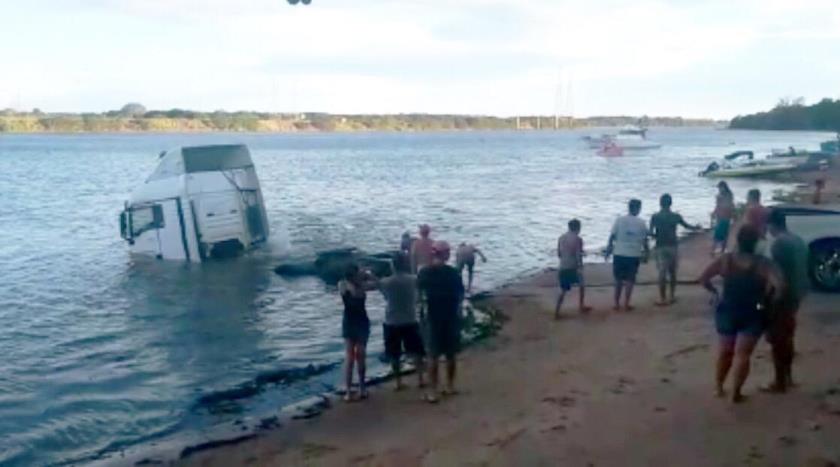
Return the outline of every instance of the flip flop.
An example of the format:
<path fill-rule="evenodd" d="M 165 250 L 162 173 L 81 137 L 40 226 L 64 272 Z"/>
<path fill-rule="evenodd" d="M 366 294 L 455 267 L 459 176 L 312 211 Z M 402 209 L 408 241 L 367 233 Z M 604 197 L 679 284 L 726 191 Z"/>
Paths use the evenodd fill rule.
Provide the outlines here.
<path fill-rule="evenodd" d="M 424 393 L 422 400 L 428 403 L 433 404 L 437 404 L 439 401 L 438 397 L 427 393 L 425 395 Z"/>
<path fill-rule="evenodd" d="M 446 389 L 442 391 L 442 395 L 447 396 L 454 396 L 459 394 L 459 391 L 455 389 Z"/>

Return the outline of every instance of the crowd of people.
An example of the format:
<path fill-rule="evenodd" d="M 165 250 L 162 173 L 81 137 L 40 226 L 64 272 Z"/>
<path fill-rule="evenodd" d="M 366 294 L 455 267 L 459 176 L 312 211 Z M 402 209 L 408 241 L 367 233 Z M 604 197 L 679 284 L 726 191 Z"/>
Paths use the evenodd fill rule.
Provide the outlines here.
<path fill-rule="evenodd" d="M 370 323 L 365 306 L 366 292 L 379 289 L 385 299 L 386 305 L 383 332 L 386 356 L 391 363 L 397 390 L 403 390 L 401 361 L 404 354 L 412 358 L 417 375 L 419 388 L 426 388 L 422 399 L 435 404 L 441 396 L 456 395 L 457 356 L 461 346 L 461 306 L 466 293 L 472 286 L 476 256 L 487 262 L 483 252 L 472 244 L 461 243 L 456 251 L 457 268 L 450 266 L 451 248 L 447 242 L 432 240 L 430 226 L 424 224 L 419 227 L 419 238 L 413 238 L 407 231 L 402 238 L 400 251 L 392 262 L 392 275 L 380 279 L 354 265 L 350 266 L 339 286 L 344 308 L 342 332 L 346 344 L 345 391 L 344 400 L 367 399 L 365 372 L 366 346 L 370 331 Z M 446 363 L 446 380 L 443 389 L 439 391 L 439 363 L 442 357 Z M 354 367 L 358 375 L 358 394 L 353 393 L 353 379 Z M 463 272 L 466 268 L 469 287 L 464 287 Z"/>
<path fill-rule="evenodd" d="M 775 379 L 762 390 L 782 393 L 793 385 L 792 368 L 797 311 L 807 291 L 807 247 L 801 239 L 787 230 L 784 212 L 762 206 L 759 189 L 749 190 L 743 214 L 739 218 L 733 194 L 725 182 L 720 182 L 712 218 L 712 260 L 698 280 L 712 295 L 719 346 L 715 377 L 716 395 L 725 397 L 724 383 L 734 365 L 733 402 L 744 401 L 742 388 L 749 374 L 751 356 L 761 336 L 765 335 L 772 348 Z M 441 395 L 455 394 L 456 358 L 461 346 L 461 306 L 466 292 L 471 290 L 476 256 L 486 261 L 484 254 L 474 245 L 461 242 L 456 251 L 456 268 L 448 265 L 451 254 L 449 243 L 432 240 L 429 225 L 420 225 L 418 239 L 406 232 L 403 236 L 400 253 L 393 262 L 393 274 L 381 280 L 355 266 L 349 268 L 338 287 L 344 304 L 343 335 L 346 343 L 345 400 L 355 400 L 352 382 L 354 367 L 358 373 L 358 398 L 365 399 L 365 356 L 370 324 L 365 307 L 366 292 L 380 290 L 387 302 L 383 329 L 386 355 L 391 362 L 397 390 L 402 389 L 401 362 L 403 354 L 411 357 L 417 370 L 418 386 L 424 389 L 427 375 L 429 385 L 422 398 L 434 404 Z M 647 223 L 640 218 L 643 203 L 635 198 L 629 201 L 627 214 L 615 219 L 604 257 L 613 257 L 612 268 L 614 280 L 613 310 L 626 312 L 633 311 L 632 295 L 640 265 L 653 256 L 658 273 L 658 299 L 654 304 L 664 307 L 676 303 L 677 276 L 679 265 L 678 227 L 692 231 L 701 230 L 701 225 L 691 225 L 672 209 L 673 197 L 664 193 L 660 198 L 660 208 Z M 559 237 L 557 243 L 559 293 L 555 308 L 555 319 L 559 318 L 566 295 L 576 286 L 578 290 L 578 309 L 582 314 L 592 311 L 585 301 L 584 246 L 579 219 L 568 221 L 568 231 Z M 438 390 L 438 368 L 441 357 L 446 359 L 446 383 L 442 391 Z M 737 221 L 740 226 L 736 234 L 736 250 L 729 250 L 730 231 Z M 712 281 L 719 276 L 722 280 L 722 291 Z M 467 288 L 463 281 L 463 271 L 468 273 Z M 650 239 L 655 243 L 651 253 Z"/>

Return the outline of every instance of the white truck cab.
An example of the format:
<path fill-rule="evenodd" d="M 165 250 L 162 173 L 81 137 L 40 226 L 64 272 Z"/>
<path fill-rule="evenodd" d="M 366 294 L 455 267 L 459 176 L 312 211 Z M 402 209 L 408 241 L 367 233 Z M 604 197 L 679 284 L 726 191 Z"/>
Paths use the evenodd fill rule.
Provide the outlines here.
<path fill-rule="evenodd" d="M 233 256 L 265 242 L 269 234 L 268 221 L 259 182 L 248 148 L 244 145 L 214 145 L 178 148 L 161 153 L 158 166 L 145 182 L 132 194 L 120 216 L 121 235 L 129 244 L 132 253 L 166 259 L 200 262 L 208 258 Z"/>

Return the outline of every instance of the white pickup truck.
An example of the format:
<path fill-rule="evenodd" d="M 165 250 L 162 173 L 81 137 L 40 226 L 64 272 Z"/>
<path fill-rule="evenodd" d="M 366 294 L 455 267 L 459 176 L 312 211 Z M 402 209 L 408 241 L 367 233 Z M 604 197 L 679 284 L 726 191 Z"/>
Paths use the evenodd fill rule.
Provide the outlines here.
<path fill-rule="evenodd" d="M 817 288 L 828 291 L 840 292 L 840 205 L 808 206 L 775 206 L 785 212 L 788 230 L 802 238 L 810 249 L 809 270 L 812 281 Z"/>

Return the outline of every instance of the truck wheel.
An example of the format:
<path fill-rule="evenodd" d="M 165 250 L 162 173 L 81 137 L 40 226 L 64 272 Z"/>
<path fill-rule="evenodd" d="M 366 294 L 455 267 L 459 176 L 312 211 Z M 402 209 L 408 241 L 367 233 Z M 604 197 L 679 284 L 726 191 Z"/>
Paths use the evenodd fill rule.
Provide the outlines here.
<path fill-rule="evenodd" d="M 840 292 L 840 240 L 830 240 L 819 242 L 811 246 L 810 271 L 811 277 L 815 285 L 820 289 L 833 292 Z"/>

